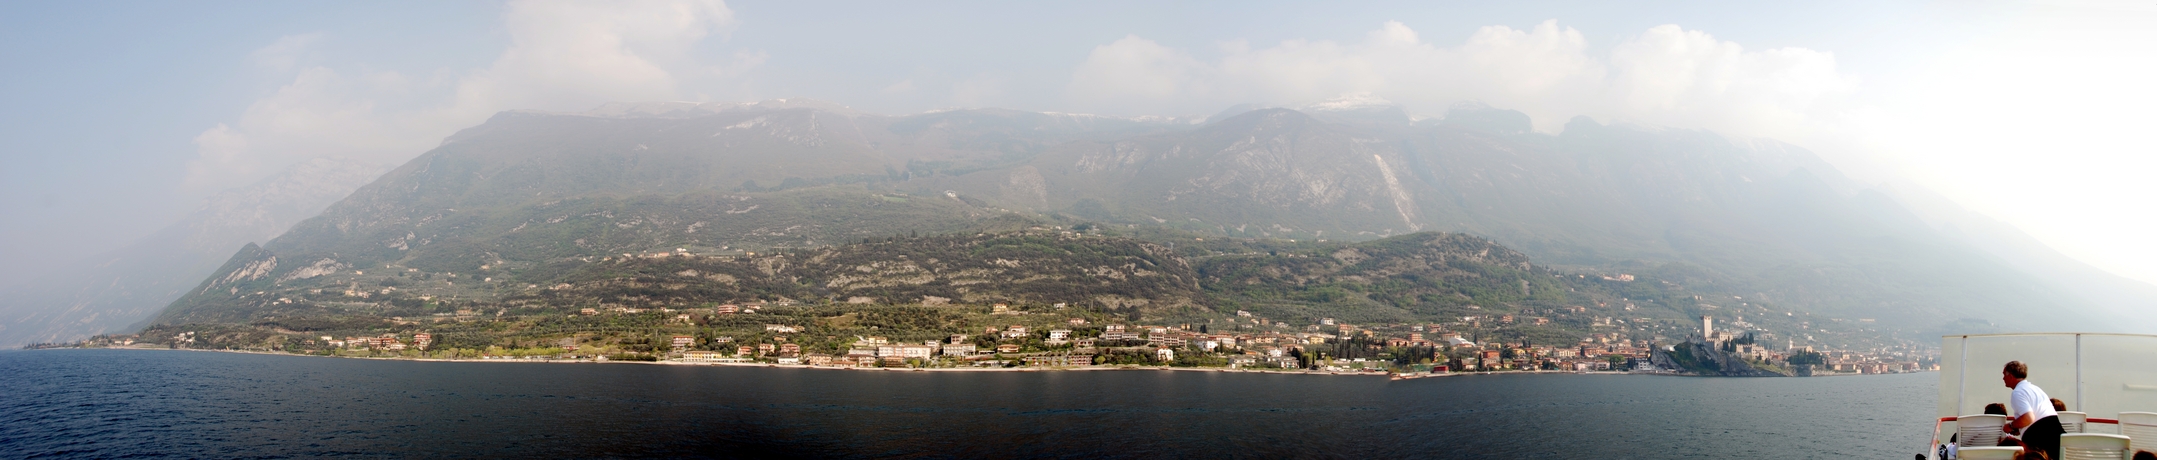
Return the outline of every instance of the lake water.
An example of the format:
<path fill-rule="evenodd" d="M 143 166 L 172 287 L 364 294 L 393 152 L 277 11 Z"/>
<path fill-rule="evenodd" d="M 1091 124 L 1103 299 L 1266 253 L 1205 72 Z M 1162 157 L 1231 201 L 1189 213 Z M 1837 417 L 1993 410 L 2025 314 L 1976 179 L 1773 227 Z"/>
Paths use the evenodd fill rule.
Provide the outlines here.
<path fill-rule="evenodd" d="M 1368 377 L 1141 371 L 993 373 L 870 372 L 799 369 L 609 364 L 443 363 L 144 350 L 44 350 L 0 352 L 0 457 L 628 457 L 871 457 L 1620 458 L 1908 458 L 1925 450 L 1938 375 L 1929 374 L 1823 378 L 1703 378 L 1618 375 L 1492 375 L 1394 381 Z"/>

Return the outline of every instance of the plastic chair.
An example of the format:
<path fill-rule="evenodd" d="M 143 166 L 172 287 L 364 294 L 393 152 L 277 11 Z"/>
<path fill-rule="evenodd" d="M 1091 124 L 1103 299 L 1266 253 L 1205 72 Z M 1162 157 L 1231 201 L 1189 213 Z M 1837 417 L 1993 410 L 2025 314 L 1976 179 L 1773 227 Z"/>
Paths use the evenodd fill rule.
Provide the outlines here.
<path fill-rule="evenodd" d="M 2001 415 L 1988 415 L 1965 415 L 1957 418 L 1957 443 L 1959 447 L 1967 448 L 1974 447 L 1992 447 L 1996 445 L 2003 434 L 2002 429 L 2006 422 L 2006 417 Z"/>
<path fill-rule="evenodd" d="M 2063 411 L 2057 412 L 2057 419 L 2062 426 L 2064 433 L 2072 434 L 2077 433 L 2086 433 L 2087 414 L 2083 412 Z"/>
<path fill-rule="evenodd" d="M 2147 412 L 2121 412 L 2118 416 L 2120 433 L 2131 438 L 2129 452 L 2142 451 L 2157 452 L 2157 413 Z"/>
<path fill-rule="evenodd" d="M 1961 447 L 1957 454 L 1957 459 L 1968 460 L 2013 460 L 2024 450 L 2020 447 L 2009 447 L 1988 446 L 1984 447 Z"/>
<path fill-rule="evenodd" d="M 2130 441 L 2129 437 L 2120 435 L 2075 433 L 2060 435 L 2062 460 L 2121 460 L 2126 457 Z"/>

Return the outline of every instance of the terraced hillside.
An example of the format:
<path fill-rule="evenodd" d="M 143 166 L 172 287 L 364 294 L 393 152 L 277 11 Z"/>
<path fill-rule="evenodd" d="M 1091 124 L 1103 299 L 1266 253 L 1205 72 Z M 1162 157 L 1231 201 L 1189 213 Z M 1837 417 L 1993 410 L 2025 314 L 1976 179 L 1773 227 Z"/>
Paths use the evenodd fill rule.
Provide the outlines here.
<path fill-rule="evenodd" d="M 658 333 L 746 339 L 767 336 L 766 325 L 796 326 L 819 347 L 839 347 L 859 334 L 927 341 L 1015 324 L 1046 328 L 1076 317 L 1096 325 L 1109 322 L 1233 326 L 1253 315 L 1269 319 L 1262 327 L 1299 331 L 1326 320 L 1360 324 L 1442 323 L 1497 339 L 1569 344 L 1617 316 L 1642 324 L 1672 324 L 1671 337 L 1682 337 L 1683 311 L 1639 306 L 1673 303 L 1695 295 L 1680 286 L 1648 280 L 1616 281 L 1561 274 L 1531 265 L 1523 255 L 1479 238 L 1454 234 L 1422 233 L 1360 243 L 1334 243 L 1186 238 L 1175 248 L 1098 229 L 1090 233 L 1039 227 L 1011 231 L 873 238 L 865 242 L 737 255 L 666 252 L 561 259 L 547 266 L 482 268 L 470 273 L 441 272 L 397 265 L 374 269 L 325 272 L 319 265 L 272 264 L 279 257 L 258 247 L 234 259 L 190 304 L 179 306 L 141 335 L 144 341 L 169 344 L 174 336 L 194 338 L 181 346 L 302 350 L 325 347 L 316 338 L 428 332 L 467 348 L 535 346 L 572 338 L 582 342 L 633 348 Z M 755 314 L 721 314 L 715 307 L 727 304 L 765 306 Z M 1006 303 L 1032 315 L 989 315 L 989 305 Z"/>

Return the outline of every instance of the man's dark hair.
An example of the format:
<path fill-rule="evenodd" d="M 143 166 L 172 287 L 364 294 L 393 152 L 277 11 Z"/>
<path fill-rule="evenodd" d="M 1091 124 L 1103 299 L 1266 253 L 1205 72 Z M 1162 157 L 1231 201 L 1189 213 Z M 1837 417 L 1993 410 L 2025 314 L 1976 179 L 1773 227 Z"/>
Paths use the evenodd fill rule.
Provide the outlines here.
<path fill-rule="evenodd" d="M 2003 372 L 2013 376 L 2018 379 L 2027 379 L 2027 366 L 2018 361 L 2010 361 L 2004 367 Z"/>
<path fill-rule="evenodd" d="M 2065 403 L 2061 400 L 2057 398 L 2051 398 L 2050 400 L 2051 404 L 2056 411 L 2067 411 Z"/>
<path fill-rule="evenodd" d="M 2157 454 L 2154 454 L 2150 451 L 2144 450 L 2136 452 L 2132 458 L 2134 460 L 2157 460 Z"/>
<path fill-rule="evenodd" d="M 1992 415 L 2008 415 L 2007 410 L 2005 405 L 2001 403 L 1990 403 L 1984 407 L 1983 414 Z"/>

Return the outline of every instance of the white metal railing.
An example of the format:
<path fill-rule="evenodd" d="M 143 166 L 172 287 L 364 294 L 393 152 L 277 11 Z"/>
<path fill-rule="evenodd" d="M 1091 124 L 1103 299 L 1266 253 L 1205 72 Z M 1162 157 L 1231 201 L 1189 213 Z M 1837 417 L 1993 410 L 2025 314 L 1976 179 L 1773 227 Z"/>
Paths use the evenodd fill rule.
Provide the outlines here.
<path fill-rule="evenodd" d="M 2063 401 L 2070 411 L 2082 412 L 2086 421 L 2078 432 L 2092 433 L 2102 430 L 2137 438 L 2137 448 L 2157 442 L 2157 425 L 2148 434 L 2140 424 L 2122 423 L 2122 412 L 2157 411 L 2157 335 L 2090 333 L 2032 333 L 2018 334 L 1960 335 L 1943 337 L 1940 367 L 1940 384 L 1934 447 L 1943 441 L 1942 425 L 1954 423 L 1958 416 L 1981 413 L 1988 403 L 2006 403 L 2011 391 L 2000 377 L 2002 367 L 2009 361 L 2020 361 L 2029 368 L 2028 380 L 2044 389 L 2049 396 Z"/>

